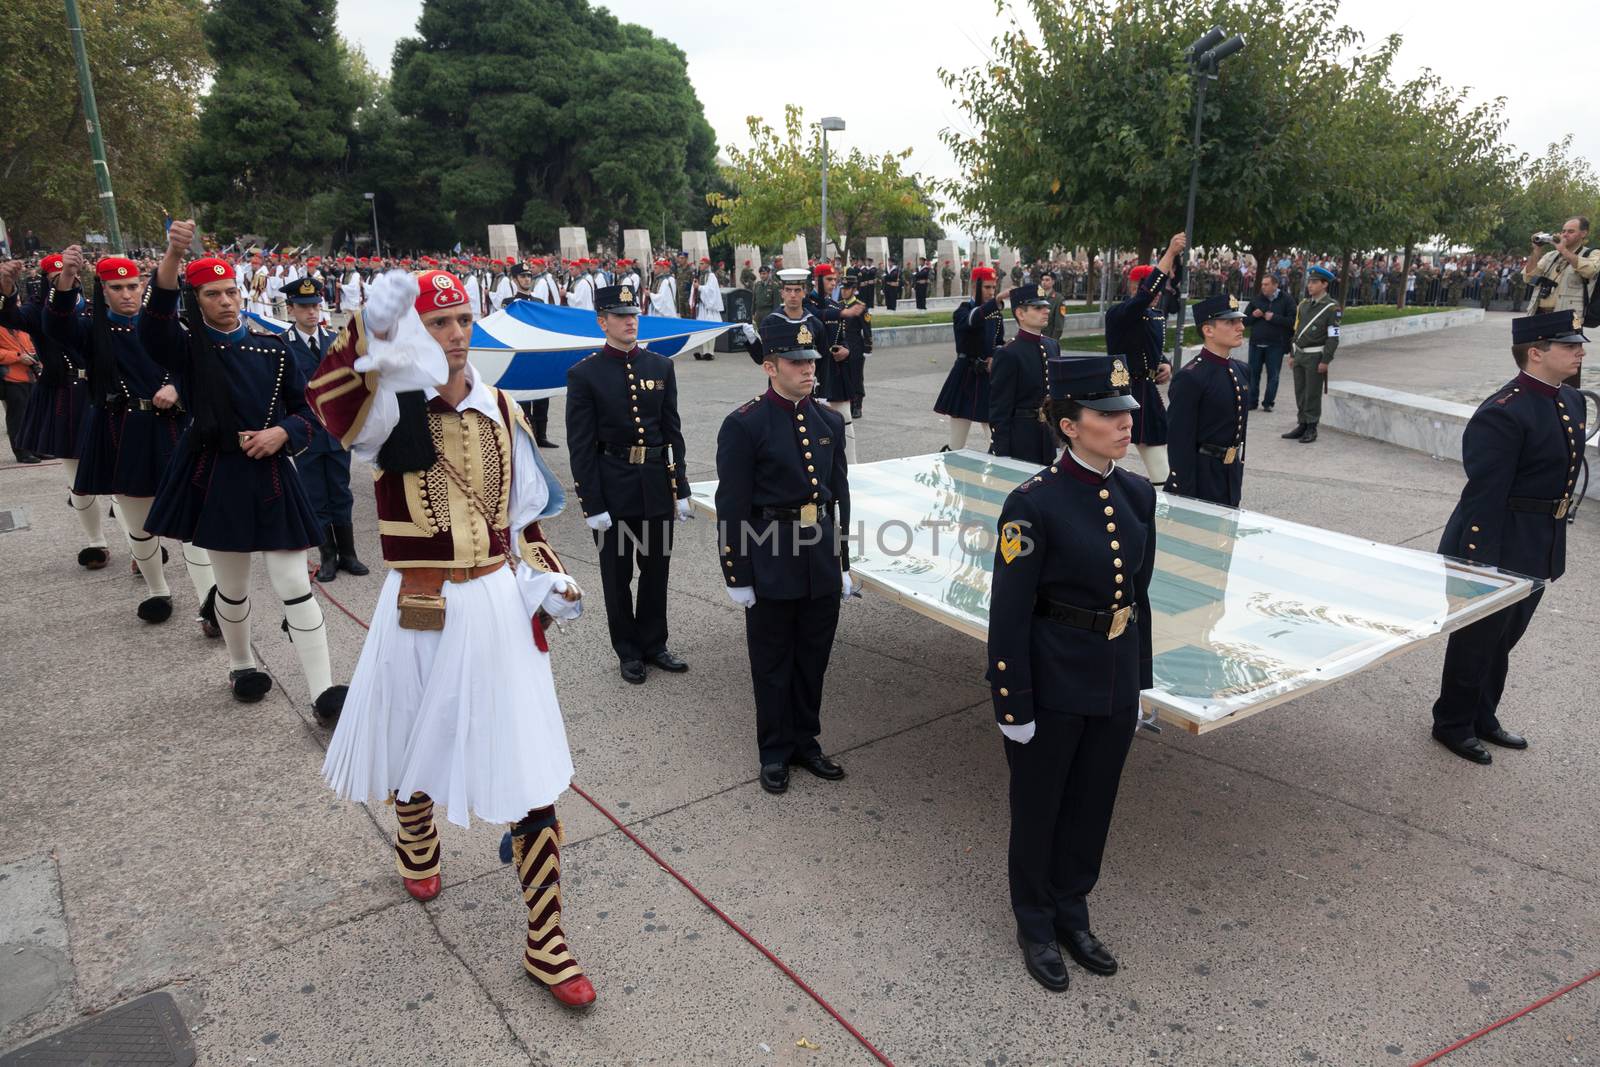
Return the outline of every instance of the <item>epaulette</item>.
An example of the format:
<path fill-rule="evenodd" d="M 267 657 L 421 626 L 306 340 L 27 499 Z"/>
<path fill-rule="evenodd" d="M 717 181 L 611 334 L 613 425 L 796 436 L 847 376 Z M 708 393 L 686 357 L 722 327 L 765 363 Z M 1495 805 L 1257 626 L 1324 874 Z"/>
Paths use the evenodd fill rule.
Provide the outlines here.
<path fill-rule="evenodd" d="M 754 409 L 762 400 L 762 395 L 758 395 L 738 408 L 735 414 L 745 414 Z"/>
<path fill-rule="evenodd" d="M 1033 476 L 1025 480 L 1016 487 L 1014 491 L 1020 493 L 1026 493 L 1030 491 L 1037 485 L 1045 481 L 1047 476 L 1058 473 L 1058 467 L 1052 466 L 1040 471 Z"/>
<path fill-rule="evenodd" d="M 247 318 L 245 321 L 247 332 L 253 335 L 271 337 L 280 337 L 280 334 L 269 329 L 252 319 Z"/>
<path fill-rule="evenodd" d="M 1504 406 L 1522 392 L 1521 388 L 1517 386 L 1510 386 L 1502 390 L 1501 394 L 1495 397 L 1493 401 L 1496 405 Z"/>

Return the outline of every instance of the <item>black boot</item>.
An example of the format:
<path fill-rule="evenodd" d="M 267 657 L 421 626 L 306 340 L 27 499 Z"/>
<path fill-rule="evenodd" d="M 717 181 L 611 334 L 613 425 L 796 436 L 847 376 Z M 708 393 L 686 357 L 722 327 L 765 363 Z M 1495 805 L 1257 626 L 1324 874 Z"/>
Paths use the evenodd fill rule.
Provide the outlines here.
<path fill-rule="evenodd" d="M 348 524 L 335 524 L 331 527 L 337 547 L 337 568 L 355 576 L 365 576 L 370 573 L 369 568 L 358 559 L 356 553 L 352 525 Z"/>
<path fill-rule="evenodd" d="M 551 449 L 559 448 L 559 445 L 549 439 L 548 434 L 548 419 L 538 419 L 533 421 L 534 434 L 537 445 L 542 448 Z"/>
<path fill-rule="evenodd" d="M 1300 423 L 1292 430 L 1281 435 L 1282 439 L 1298 440 L 1306 434 L 1307 428 L 1306 424 Z"/>
<path fill-rule="evenodd" d="M 1318 432 L 1318 428 L 1316 424 L 1310 424 L 1305 428 L 1305 432 L 1299 439 L 1300 443 L 1312 443 L 1317 440 Z"/>
<path fill-rule="evenodd" d="M 324 529 L 324 540 L 318 547 L 320 562 L 315 576 L 317 581 L 321 583 L 331 582 L 337 578 L 338 568 L 338 554 L 335 538 L 335 527 L 330 525 Z"/>

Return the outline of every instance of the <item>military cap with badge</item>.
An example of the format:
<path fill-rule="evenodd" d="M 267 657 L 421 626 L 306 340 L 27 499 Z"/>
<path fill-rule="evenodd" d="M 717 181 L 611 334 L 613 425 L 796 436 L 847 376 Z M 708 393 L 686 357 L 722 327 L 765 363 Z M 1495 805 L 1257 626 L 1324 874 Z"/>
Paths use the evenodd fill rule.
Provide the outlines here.
<path fill-rule="evenodd" d="M 595 307 L 597 311 L 612 314 L 641 314 L 641 309 L 637 302 L 637 295 L 632 285 L 623 285 L 600 287 L 595 291 Z"/>
<path fill-rule="evenodd" d="M 305 276 L 298 279 L 283 291 L 286 303 L 299 305 L 320 304 L 322 297 L 320 288 L 312 277 Z"/>

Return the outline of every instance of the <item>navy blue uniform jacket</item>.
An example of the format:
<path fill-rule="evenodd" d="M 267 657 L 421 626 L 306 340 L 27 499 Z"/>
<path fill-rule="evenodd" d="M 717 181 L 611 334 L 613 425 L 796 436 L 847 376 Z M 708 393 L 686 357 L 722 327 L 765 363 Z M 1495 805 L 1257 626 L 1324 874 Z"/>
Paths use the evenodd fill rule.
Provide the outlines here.
<path fill-rule="evenodd" d="M 569 368 L 567 378 L 566 425 L 575 490 L 585 517 L 608 513 L 615 519 L 651 518 L 671 515 L 677 499 L 690 496 L 685 464 L 685 441 L 680 425 L 674 364 L 668 357 L 637 347 L 627 354 L 608 345 Z M 650 449 L 665 446 L 671 451 L 637 465 L 603 451 L 604 444 L 625 448 L 641 444 Z"/>
<path fill-rule="evenodd" d="M 719 555 L 726 586 L 753 587 L 759 598 L 798 599 L 840 595 L 841 572 L 849 569 L 848 554 L 837 530 L 848 530 L 850 506 L 843 417 L 826 406 L 805 398 L 795 405 L 771 389 L 727 415 L 718 435 L 716 508 L 719 530 Z M 760 508 L 798 508 L 808 503 L 818 505 L 819 526 L 809 528 L 789 519 L 761 519 Z"/>
<path fill-rule="evenodd" d="M 992 436 L 991 453 L 1004 456 L 1047 465 L 1057 452 L 1056 435 L 1048 422 L 1040 419 L 1040 411 L 1047 399 L 1046 360 L 1060 356 L 1058 341 L 1020 330 L 1013 340 L 994 354 L 990 375 L 988 422 Z"/>
<path fill-rule="evenodd" d="M 999 518 L 1000 539 L 993 565 L 988 635 L 988 676 L 997 723 L 1022 725 L 1048 713 L 1105 716 L 1136 706 L 1141 691 L 1152 686 L 1152 636 L 1149 591 L 1156 555 L 1154 488 L 1143 478 L 1116 468 L 1104 481 L 1064 454 L 1058 463 L 1039 472 L 1010 493 Z M 1116 638 L 1035 615 L 1037 597 L 1085 609 L 1105 612 L 1123 605 L 1137 605 L 1138 617 Z M 1010 548 L 1013 533 L 1021 544 L 1013 554 Z"/>
<path fill-rule="evenodd" d="M 1548 513 L 1509 510 L 1508 498 L 1555 501 L 1575 493 L 1585 433 L 1586 408 L 1580 394 L 1569 386 L 1552 387 L 1522 372 L 1479 406 L 1464 431 L 1462 447 L 1467 484 L 1447 524 L 1438 549 L 1439 553 L 1543 579 L 1557 579 L 1564 573 L 1567 522 Z"/>
<path fill-rule="evenodd" d="M 1169 492 L 1237 508 L 1241 500 L 1248 412 L 1248 369 L 1243 363 L 1204 350 L 1173 377 L 1168 392 L 1168 457 L 1171 469 L 1165 488 Z M 1200 445 L 1237 449 L 1234 463 L 1226 464 L 1224 459 L 1199 452 Z"/>

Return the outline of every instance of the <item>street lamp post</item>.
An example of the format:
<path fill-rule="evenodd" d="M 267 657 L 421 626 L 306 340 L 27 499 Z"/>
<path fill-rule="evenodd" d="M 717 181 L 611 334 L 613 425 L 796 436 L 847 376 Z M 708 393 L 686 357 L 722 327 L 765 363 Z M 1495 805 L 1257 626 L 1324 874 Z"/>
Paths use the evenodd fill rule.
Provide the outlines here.
<path fill-rule="evenodd" d="M 827 136 L 830 131 L 838 132 L 846 129 L 846 122 L 841 117 L 831 116 L 822 118 L 819 123 L 822 132 L 821 151 L 821 215 L 819 231 L 819 245 L 817 256 L 819 261 L 826 258 L 827 192 L 828 166 L 828 141 Z"/>
<path fill-rule="evenodd" d="M 112 186 L 85 46 L 83 33 L 76 0 L 65 0 L 65 9 L 70 41 L 77 68 L 81 97 L 91 149 L 92 165 L 107 231 L 106 237 L 110 251 L 121 254 L 123 247 L 114 194 Z"/>
<path fill-rule="evenodd" d="M 378 224 L 376 210 L 375 193 L 366 191 L 363 195 L 371 207 L 374 248 L 374 253 L 381 258 L 381 243 L 379 239 Z"/>
<path fill-rule="evenodd" d="M 1187 199 L 1185 231 L 1186 240 L 1185 259 L 1192 244 L 1200 155 L 1200 140 L 1204 102 L 1208 84 L 1216 80 L 1219 63 L 1240 51 L 1246 45 L 1243 35 L 1235 34 L 1224 41 L 1225 31 L 1219 27 L 1213 27 L 1184 51 L 1192 73 L 1198 79 L 1193 132 L 1191 173 Z M 1172 360 L 1174 371 L 1182 367 L 1182 342 L 1192 273 L 1187 268 L 1183 272 L 1182 291 L 1178 306 Z"/>

